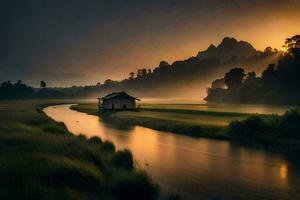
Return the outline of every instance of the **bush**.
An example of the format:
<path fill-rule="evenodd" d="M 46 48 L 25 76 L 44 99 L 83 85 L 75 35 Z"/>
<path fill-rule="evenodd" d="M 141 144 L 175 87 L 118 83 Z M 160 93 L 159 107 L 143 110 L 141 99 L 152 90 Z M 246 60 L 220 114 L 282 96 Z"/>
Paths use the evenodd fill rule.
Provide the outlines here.
<path fill-rule="evenodd" d="M 236 121 L 229 124 L 228 134 L 235 139 L 247 142 L 256 142 L 265 145 L 280 145 L 281 147 L 285 147 L 289 148 L 291 143 L 296 143 L 294 144 L 300 143 L 300 113 L 296 110 L 291 110 L 286 112 L 283 116 L 273 116 L 271 120 L 265 122 L 262 117 L 256 116 L 252 116 L 242 121 Z"/>
<path fill-rule="evenodd" d="M 299 110 L 291 110 L 284 113 L 286 114 L 282 116 L 281 121 L 277 128 L 278 129 L 277 131 L 280 135 L 282 137 L 297 139 L 300 139 L 300 115 L 298 111 Z"/>
<path fill-rule="evenodd" d="M 263 120 L 258 116 L 252 116 L 243 121 L 235 121 L 230 123 L 228 132 L 230 136 L 235 137 L 255 138 L 256 137 L 265 132 L 267 128 L 267 126 Z"/>
<path fill-rule="evenodd" d="M 113 163 L 115 167 L 121 168 L 127 170 L 132 170 L 134 166 L 132 165 L 134 165 L 133 161 L 133 157 L 131 151 L 130 151 L 126 149 L 126 150 L 116 152 L 112 160 Z"/>
<path fill-rule="evenodd" d="M 128 174 L 127 173 L 119 175 L 119 176 L 114 179 L 111 185 L 111 186 L 112 193 L 115 198 L 116 199 L 133 200 L 152 200 L 157 199 L 159 192 L 158 186 L 154 184 L 153 183 L 151 179 L 146 174 L 146 173 L 141 172 L 135 173 L 137 172 L 132 172 Z"/>
<path fill-rule="evenodd" d="M 115 151 L 115 147 L 113 143 L 109 141 L 104 141 L 106 142 L 103 142 L 101 146 L 101 150 L 114 152 Z"/>
<path fill-rule="evenodd" d="M 91 137 L 88 141 L 89 143 L 94 145 L 98 145 L 102 144 L 102 142 L 101 138 L 97 137 L 98 136 L 95 136 Z"/>
<path fill-rule="evenodd" d="M 43 131 L 54 134 L 67 134 L 67 130 L 66 132 L 65 128 L 59 126 L 55 126 L 49 125 L 48 127 L 47 125 L 41 129 L 43 130 Z"/>

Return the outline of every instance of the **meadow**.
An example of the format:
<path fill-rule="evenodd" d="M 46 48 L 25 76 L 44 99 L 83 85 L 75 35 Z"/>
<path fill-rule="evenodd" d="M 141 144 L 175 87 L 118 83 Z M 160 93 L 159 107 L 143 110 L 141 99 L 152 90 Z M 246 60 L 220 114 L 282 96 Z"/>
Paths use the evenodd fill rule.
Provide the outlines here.
<path fill-rule="evenodd" d="M 120 126 L 138 125 L 162 131 L 165 131 L 197 137 L 203 137 L 219 139 L 228 139 L 226 132 L 228 126 L 231 121 L 246 119 L 251 114 L 244 113 L 224 112 L 190 109 L 191 108 L 185 109 L 181 106 L 156 104 L 149 104 L 141 105 L 141 109 L 140 112 L 113 112 L 108 114 L 104 113 L 99 113 L 98 110 L 97 104 L 93 103 L 89 103 L 85 104 L 80 104 L 71 106 L 72 109 L 90 114 L 96 115 L 100 114 L 105 122 Z"/>
<path fill-rule="evenodd" d="M 232 108 L 232 112 L 228 112 L 228 107 L 221 107 L 221 109 L 216 105 L 211 109 L 204 108 L 200 105 L 179 105 L 171 104 L 167 105 L 161 104 L 147 104 L 141 105 L 141 110 L 138 112 L 127 111 L 117 112 L 99 112 L 96 103 L 86 103 L 71 106 L 72 109 L 90 114 L 102 116 L 102 122 L 116 125 L 122 127 L 138 125 L 150 128 L 155 130 L 164 131 L 196 137 L 202 137 L 216 139 L 228 140 L 253 146 L 265 147 L 274 150 L 294 152 L 300 150 L 299 130 L 300 118 L 297 109 L 291 109 L 287 112 L 283 111 L 288 107 L 268 107 L 264 110 L 258 107 L 253 113 L 244 112 L 256 106 L 248 105 L 244 109 L 237 107 L 237 109 Z M 264 111 L 265 113 L 278 112 L 278 114 L 257 114 L 258 111 Z M 236 112 L 243 110 L 243 112 Z"/>
<path fill-rule="evenodd" d="M 42 110 L 45 106 L 53 104 L 58 104 L 58 102 L 36 101 L 2 101 L 0 104 L 0 169 L 0 195 L 1 199 L 159 199 L 159 188 L 145 172 L 135 169 L 134 160 L 129 150 L 116 151 L 114 145 L 110 142 L 104 142 L 98 137 L 87 138 L 81 135 L 76 137 L 68 131 L 63 123 L 59 123 L 54 121 L 45 115 Z"/>

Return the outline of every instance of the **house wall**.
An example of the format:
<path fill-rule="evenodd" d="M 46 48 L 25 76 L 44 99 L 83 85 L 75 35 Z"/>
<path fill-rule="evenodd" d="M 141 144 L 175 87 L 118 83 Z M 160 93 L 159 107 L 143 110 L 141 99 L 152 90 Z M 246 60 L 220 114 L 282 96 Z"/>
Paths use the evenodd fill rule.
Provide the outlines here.
<path fill-rule="evenodd" d="M 102 105 L 103 109 L 135 109 L 136 107 L 135 99 L 119 97 L 118 97 L 111 99 L 107 100 L 103 100 L 103 104 Z"/>

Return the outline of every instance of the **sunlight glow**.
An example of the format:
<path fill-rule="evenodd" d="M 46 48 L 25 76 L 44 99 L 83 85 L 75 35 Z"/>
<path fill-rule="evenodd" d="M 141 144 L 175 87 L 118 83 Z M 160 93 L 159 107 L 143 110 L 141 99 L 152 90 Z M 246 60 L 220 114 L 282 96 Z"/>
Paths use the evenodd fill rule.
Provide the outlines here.
<path fill-rule="evenodd" d="M 288 172 L 287 165 L 285 164 L 281 164 L 280 169 L 280 178 L 284 180 L 287 178 L 287 170 Z"/>
<path fill-rule="evenodd" d="M 287 53 L 288 52 L 288 48 L 284 46 L 284 47 L 281 48 L 281 50 L 283 53 Z"/>
<path fill-rule="evenodd" d="M 287 54 L 289 51 L 289 49 L 285 46 L 284 45 L 281 49 L 281 50 L 283 54 Z"/>

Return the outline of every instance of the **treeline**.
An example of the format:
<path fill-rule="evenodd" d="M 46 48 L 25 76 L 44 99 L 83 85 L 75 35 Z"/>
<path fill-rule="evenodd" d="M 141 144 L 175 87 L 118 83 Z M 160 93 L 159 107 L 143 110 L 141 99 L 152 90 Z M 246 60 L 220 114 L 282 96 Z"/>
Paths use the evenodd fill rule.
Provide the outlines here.
<path fill-rule="evenodd" d="M 36 89 L 29 87 L 24 84 L 13 84 L 9 81 L 2 83 L 3 85 L 0 90 L 0 99 L 18 99 L 41 98 L 94 98 L 105 95 L 108 93 L 118 91 L 126 91 L 140 97 L 168 98 L 172 97 L 177 98 L 186 98 L 199 96 L 197 93 L 205 93 L 205 88 L 209 83 L 212 77 L 218 76 L 223 74 L 233 66 L 237 65 L 241 65 L 250 70 L 257 70 L 268 63 L 278 59 L 278 50 L 268 47 L 262 52 L 258 51 L 249 43 L 242 41 L 238 41 L 233 38 L 224 38 L 222 42 L 217 46 L 212 45 L 204 51 L 198 53 L 198 55 L 181 61 L 176 61 L 171 64 L 165 61 L 161 61 L 158 66 L 153 69 L 146 67 L 142 67 L 135 72 L 130 72 L 128 77 L 119 81 L 108 79 L 101 83 L 100 82 L 94 85 L 81 86 L 49 88 L 43 87 Z M 20 88 L 21 85 L 23 89 L 22 93 L 17 92 Z M 199 85 L 203 85 L 205 87 L 199 88 Z M 198 91 L 196 93 L 192 91 Z"/>
<path fill-rule="evenodd" d="M 262 52 L 256 50 L 249 43 L 238 41 L 233 38 L 224 38 L 222 42 L 216 47 L 214 46 L 212 51 L 212 45 L 206 50 L 201 52 L 196 56 L 180 61 L 176 61 L 173 63 L 169 63 L 166 61 L 161 61 L 158 66 L 153 69 L 146 67 L 142 67 L 134 72 L 130 72 L 127 78 L 119 81 L 108 79 L 103 82 L 88 86 L 76 86 L 68 88 L 56 88 L 62 91 L 67 95 L 78 97 L 93 97 L 116 91 L 126 91 L 142 97 L 173 97 L 177 98 L 181 97 L 188 98 L 185 94 L 192 89 L 201 91 L 198 86 L 201 85 L 206 85 L 210 82 L 211 78 L 222 74 L 235 65 L 241 64 L 248 69 L 255 70 L 252 66 L 259 66 L 260 68 L 270 62 L 277 59 L 278 51 L 269 47 L 268 47 Z M 198 94 L 192 94 L 194 98 Z M 203 92 L 205 92 L 205 87 L 203 87 Z"/>
<path fill-rule="evenodd" d="M 223 78 L 213 81 L 211 87 L 207 89 L 208 96 L 204 99 L 209 102 L 247 103 L 256 103 L 279 104 L 300 104 L 300 35 L 296 35 L 287 39 L 283 47 L 283 51 L 277 65 L 271 64 L 265 69 L 260 77 L 256 76 L 256 72 L 250 72 L 246 74 L 244 68 L 232 68 Z"/>
<path fill-rule="evenodd" d="M 1 83 L 0 88 L 0 99 L 3 100 L 12 100 L 25 99 L 46 98 L 61 98 L 65 97 L 64 93 L 60 91 L 54 89 L 46 88 L 46 83 L 43 81 L 41 81 L 41 88 L 39 89 L 35 89 L 25 84 L 20 80 L 15 83 L 13 83 L 10 81 L 6 81 Z"/>
<path fill-rule="evenodd" d="M 219 59 L 199 60 L 194 57 L 184 61 L 178 61 L 172 64 L 162 60 L 158 66 L 152 70 L 147 67 L 137 70 L 137 72 L 130 72 L 128 78 L 118 81 L 108 79 L 101 83 L 94 85 L 80 87 L 76 86 L 68 88 L 57 88 L 68 95 L 76 97 L 85 97 L 90 96 L 95 97 L 95 95 L 104 95 L 111 92 L 118 91 L 126 91 L 139 96 L 148 97 L 164 97 L 172 95 L 173 89 L 177 88 L 176 94 L 180 96 L 179 89 L 189 90 L 185 85 L 197 79 L 209 82 L 208 77 L 212 76 L 218 70 L 224 66 L 220 64 Z M 203 75 L 207 75 L 207 78 L 200 79 Z"/>

